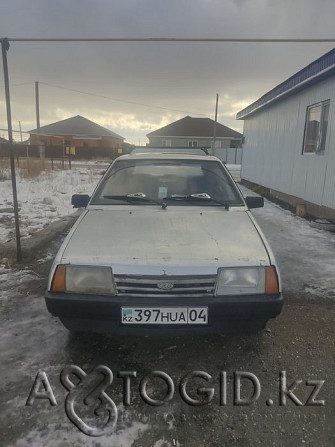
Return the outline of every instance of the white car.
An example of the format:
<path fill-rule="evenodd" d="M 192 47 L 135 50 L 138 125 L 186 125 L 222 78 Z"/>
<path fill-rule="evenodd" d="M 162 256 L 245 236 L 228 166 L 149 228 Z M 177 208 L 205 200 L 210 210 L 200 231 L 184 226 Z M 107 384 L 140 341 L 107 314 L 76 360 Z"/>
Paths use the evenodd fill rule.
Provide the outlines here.
<path fill-rule="evenodd" d="M 283 303 L 280 277 L 272 251 L 249 209 L 264 206 L 264 200 L 260 197 L 244 198 L 225 167 L 217 157 L 180 153 L 144 153 L 121 156 L 113 162 L 100 181 L 92 196 L 76 195 L 72 198 L 73 207 L 86 207 L 61 246 L 50 271 L 48 289 L 45 296 L 47 308 L 71 331 L 109 332 L 116 334 L 174 334 L 219 332 L 224 333 L 262 330 L 269 318 L 274 318 L 280 313 Z"/>

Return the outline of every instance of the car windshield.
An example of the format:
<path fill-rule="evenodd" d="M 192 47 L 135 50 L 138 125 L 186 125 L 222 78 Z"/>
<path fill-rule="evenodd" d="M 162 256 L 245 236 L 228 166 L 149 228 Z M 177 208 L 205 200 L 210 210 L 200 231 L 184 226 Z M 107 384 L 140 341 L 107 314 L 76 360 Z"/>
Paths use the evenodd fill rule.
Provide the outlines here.
<path fill-rule="evenodd" d="M 230 206 L 244 206 L 240 193 L 220 162 L 207 160 L 191 160 L 151 159 L 140 160 L 128 159 L 120 159 L 115 162 L 105 176 L 96 191 L 90 204 L 122 204 L 151 205 L 158 201 L 162 202 L 166 199 L 169 205 L 204 205 L 219 206 L 220 204 L 215 202 L 229 203 Z"/>

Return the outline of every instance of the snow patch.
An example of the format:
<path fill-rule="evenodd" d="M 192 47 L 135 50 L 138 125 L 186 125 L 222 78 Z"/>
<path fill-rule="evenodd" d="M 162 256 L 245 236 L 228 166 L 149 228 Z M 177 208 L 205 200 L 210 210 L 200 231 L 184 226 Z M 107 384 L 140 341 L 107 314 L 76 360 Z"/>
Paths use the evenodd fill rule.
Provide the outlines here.
<path fill-rule="evenodd" d="M 149 425 L 138 422 L 132 422 L 132 423 L 119 429 L 110 435 L 97 438 L 90 437 L 83 434 L 76 428 L 69 424 L 49 424 L 48 428 L 37 428 L 32 430 L 23 437 L 17 440 L 15 444 L 16 447 L 25 447 L 29 445 L 36 447 L 52 447 L 79 446 L 84 445 L 88 447 L 130 447 L 140 436 L 143 433 L 149 429 Z"/>
<path fill-rule="evenodd" d="M 32 178 L 25 178 L 20 175 L 20 170 L 17 171 L 17 192 L 20 222 L 20 228 L 22 237 L 29 237 L 35 232 L 44 228 L 44 226 L 52 221 L 68 215 L 74 212 L 71 203 L 71 196 L 76 193 L 91 194 L 101 177 L 101 169 L 86 167 L 77 167 L 75 163 L 72 170 L 64 170 L 44 171 L 38 177 Z M 11 180 L 6 180 L 1 182 L 0 213 L 0 243 L 4 243 L 15 238 L 13 205 Z"/>

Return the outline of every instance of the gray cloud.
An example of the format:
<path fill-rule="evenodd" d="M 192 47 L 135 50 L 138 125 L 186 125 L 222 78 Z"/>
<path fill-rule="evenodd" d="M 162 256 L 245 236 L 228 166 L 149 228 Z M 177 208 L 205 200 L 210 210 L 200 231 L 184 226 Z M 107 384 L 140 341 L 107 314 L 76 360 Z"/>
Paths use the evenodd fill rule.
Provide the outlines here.
<path fill-rule="evenodd" d="M 234 120 L 234 113 L 333 47 L 331 44 L 159 43 L 30 43 L 12 42 L 8 56 L 11 80 L 13 125 L 20 120 L 24 129 L 35 128 L 34 91 L 34 80 L 94 93 L 122 100 L 162 107 L 170 110 L 164 110 L 89 96 L 42 85 L 40 89 L 42 125 L 79 113 L 95 120 L 136 143 L 145 141 L 145 135 L 148 131 L 181 117 L 187 113 L 172 111 L 178 109 L 194 116 L 213 116 L 216 92 L 220 94 L 219 121 L 240 131 L 243 123 Z M 2 5 L 0 28 L 3 37 L 215 37 L 307 37 L 312 38 L 333 37 L 333 21 L 335 6 L 332 0 L 317 3 L 311 0 L 286 1 L 254 0 L 171 0 L 167 1 L 147 0 L 99 0 L 94 2 L 86 0 L 59 1 L 31 0 L 13 0 Z M 4 103 L 0 103 L 0 127 L 6 127 Z M 27 81 L 31 84 L 16 86 Z"/>

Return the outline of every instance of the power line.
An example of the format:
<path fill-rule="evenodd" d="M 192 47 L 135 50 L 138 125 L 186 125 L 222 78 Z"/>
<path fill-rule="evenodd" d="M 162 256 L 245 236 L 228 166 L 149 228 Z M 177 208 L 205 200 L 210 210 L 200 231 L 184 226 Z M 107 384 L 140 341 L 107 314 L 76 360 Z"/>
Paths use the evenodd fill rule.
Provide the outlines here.
<path fill-rule="evenodd" d="M 222 38 L 188 38 L 174 37 L 176 38 L 169 37 L 127 38 L 83 38 L 17 38 L 7 38 L 8 41 L 17 42 L 205 42 L 225 42 L 258 43 L 328 43 L 335 42 L 335 38 L 234 38 L 230 37 Z"/>
<path fill-rule="evenodd" d="M 22 130 L 13 130 L 12 128 L 12 132 L 19 133 L 23 133 L 28 134 L 30 133 Z M 6 129 L 0 128 L 0 131 L 3 131 L 8 132 L 8 131 L 7 127 Z"/>
<path fill-rule="evenodd" d="M 33 83 L 31 80 L 30 82 L 26 82 L 14 84 L 11 84 L 11 86 L 21 86 L 33 84 Z"/>
<path fill-rule="evenodd" d="M 20 83 L 14 84 L 10 84 L 11 87 L 15 87 L 20 86 L 30 85 L 34 83 L 31 81 L 29 82 Z M 4 84 L 0 83 L 2 84 L 0 84 L 1 88 L 4 88 Z"/>
<path fill-rule="evenodd" d="M 116 98 L 108 97 L 108 96 L 80 90 L 62 86 L 48 83 L 47 82 L 39 81 L 40 84 L 55 88 L 61 89 L 78 93 L 105 99 L 118 102 L 134 105 L 137 105 L 150 108 L 162 110 L 167 111 L 171 111 L 175 112 L 186 113 L 194 115 L 200 115 L 208 118 L 208 115 L 198 112 L 192 112 L 178 109 L 174 109 L 166 107 L 160 106 L 155 106 L 143 103 Z M 12 87 L 28 85 L 35 84 L 31 81 L 29 82 L 19 83 L 15 84 L 11 84 Z M 3 86 L 3 84 L 0 85 Z"/>
<path fill-rule="evenodd" d="M 97 94 L 91 92 L 87 92 L 80 90 L 61 86 L 39 81 L 40 84 L 48 86 L 78 93 L 87 95 L 101 98 L 113 101 L 125 103 L 133 105 L 138 105 L 150 108 L 158 109 L 167 111 L 171 111 L 184 113 L 200 115 L 203 116 L 208 117 L 208 115 L 200 113 L 193 112 L 177 109 L 173 109 L 161 106 L 155 106 L 147 104 L 137 102 L 133 101 L 124 100 L 116 98 L 109 97 L 105 95 Z"/>
<path fill-rule="evenodd" d="M 11 84 L 11 87 L 21 86 L 33 84 L 33 83 L 31 80 L 30 82 L 26 82 L 22 83 Z M 1 83 L 1 87 L 4 87 L 4 85 L 5 84 Z"/>
<path fill-rule="evenodd" d="M 198 112 L 192 112 L 179 109 L 172 109 L 167 107 L 159 106 L 155 106 L 143 103 L 133 101 L 118 99 L 120 98 L 114 98 L 103 95 L 71 88 L 58 85 L 56 85 L 41 81 L 39 81 L 40 84 L 55 88 L 61 89 L 78 93 L 96 97 L 105 99 L 118 102 L 125 103 L 133 105 L 137 105 L 150 108 L 168 111 L 178 112 L 204 116 L 204 117 L 208 117 L 208 115 Z M 12 87 L 28 85 L 35 84 L 31 81 L 27 82 L 15 84 L 11 84 Z M 18 130 L 14 132 L 19 132 Z M 3 87 L 3 84 L 0 85 Z"/>

